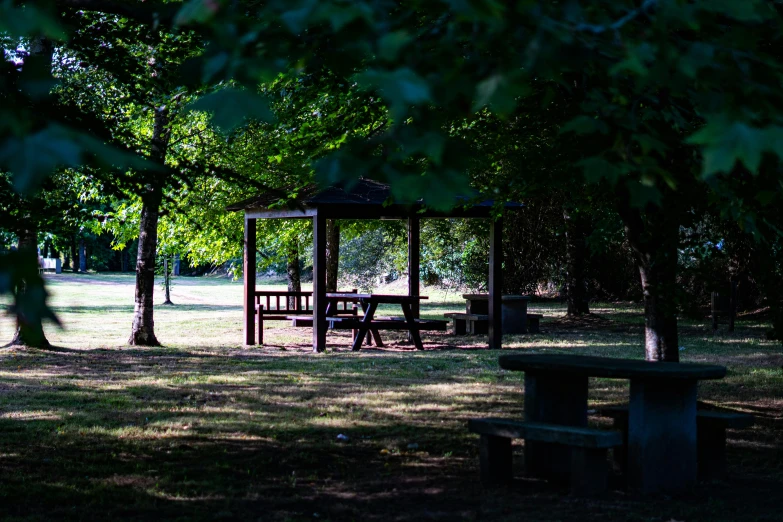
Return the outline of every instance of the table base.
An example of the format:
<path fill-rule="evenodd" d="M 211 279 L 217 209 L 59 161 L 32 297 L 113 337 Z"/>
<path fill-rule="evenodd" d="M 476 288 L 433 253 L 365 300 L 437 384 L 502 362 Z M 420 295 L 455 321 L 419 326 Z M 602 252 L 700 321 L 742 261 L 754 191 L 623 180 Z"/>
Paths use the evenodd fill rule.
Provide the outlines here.
<path fill-rule="evenodd" d="M 694 485 L 697 479 L 697 434 L 696 429 L 697 381 L 680 381 L 648 381 L 631 379 L 628 425 L 628 486 L 649 493 L 685 490 Z"/>
<path fill-rule="evenodd" d="M 570 376 L 525 372 L 525 421 L 549 423 L 573 426 L 587 426 L 587 404 L 588 378 L 584 376 Z M 569 479 L 571 470 L 571 449 L 560 445 L 540 442 L 525 441 L 525 465 L 527 473 L 552 480 L 564 482 Z"/>

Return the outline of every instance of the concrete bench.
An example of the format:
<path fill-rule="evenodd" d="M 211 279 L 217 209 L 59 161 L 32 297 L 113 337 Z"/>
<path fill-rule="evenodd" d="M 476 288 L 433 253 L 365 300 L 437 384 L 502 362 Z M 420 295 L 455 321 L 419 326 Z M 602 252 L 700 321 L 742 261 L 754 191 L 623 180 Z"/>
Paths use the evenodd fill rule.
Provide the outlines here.
<path fill-rule="evenodd" d="M 543 317 L 543 314 L 535 314 L 527 313 L 527 323 L 528 333 L 540 333 L 540 321 Z"/>
<path fill-rule="evenodd" d="M 483 314 L 456 312 L 444 313 L 444 317 L 451 319 L 453 335 L 465 335 L 470 334 L 475 335 L 484 334 L 488 334 L 489 320 L 487 315 Z M 527 319 L 526 323 L 527 333 L 540 333 L 539 321 L 544 315 L 527 313 L 526 315 Z"/>
<path fill-rule="evenodd" d="M 698 409 L 697 414 L 697 466 L 699 478 L 703 480 L 717 479 L 725 476 L 727 467 L 726 458 L 726 429 L 742 429 L 752 426 L 755 420 L 752 415 L 739 412 Z M 623 433 L 624 444 L 622 449 L 615 450 L 614 461 L 620 469 L 625 470 L 627 459 L 627 443 L 628 409 L 626 405 L 604 407 L 596 411 L 598 415 L 613 419 L 614 428 Z"/>
<path fill-rule="evenodd" d="M 488 328 L 489 324 L 488 315 L 468 313 L 453 312 L 444 314 L 444 317 L 451 319 L 454 335 L 479 334 L 488 334 Z"/>
<path fill-rule="evenodd" d="M 469 430 L 480 435 L 480 466 L 482 482 L 488 484 L 500 484 L 509 482 L 512 478 L 512 457 L 511 440 L 516 438 L 565 446 L 571 450 L 569 480 L 572 493 L 576 495 L 589 495 L 603 493 L 606 489 L 608 469 L 607 449 L 623 445 L 623 436 L 621 432 L 553 424 L 530 422 L 522 422 L 505 419 L 484 418 L 486 419 L 471 419 L 468 423 Z"/>

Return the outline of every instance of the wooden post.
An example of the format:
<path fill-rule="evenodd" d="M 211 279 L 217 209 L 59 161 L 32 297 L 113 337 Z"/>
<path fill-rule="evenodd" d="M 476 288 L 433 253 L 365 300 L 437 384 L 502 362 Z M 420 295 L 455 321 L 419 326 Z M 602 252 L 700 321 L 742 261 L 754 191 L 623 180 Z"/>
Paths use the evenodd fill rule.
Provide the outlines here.
<path fill-rule="evenodd" d="M 255 300 L 256 278 L 256 219 L 252 219 L 245 217 L 245 224 L 244 247 L 244 263 L 243 267 L 244 277 L 244 332 L 246 345 L 255 345 Z"/>
<path fill-rule="evenodd" d="M 711 307 L 712 329 L 714 333 L 718 328 L 718 314 L 719 302 L 718 298 L 719 294 L 716 292 L 711 292 Z"/>
<path fill-rule="evenodd" d="M 79 260 L 80 270 L 82 273 L 86 273 L 87 268 L 86 249 L 84 238 L 80 238 L 79 243 L 79 248 L 80 256 Z"/>
<path fill-rule="evenodd" d="M 164 256 L 164 277 L 165 295 L 165 299 L 163 304 L 173 304 L 170 298 L 170 276 L 169 261 L 168 256 Z"/>
<path fill-rule="evenodd" d="M 488 312 L 489 320 L 489 349 L 500 349 L 502 346 L 502 264 L 503 260 L 502 237 L 503 225 L 502 218 L 498 218 L 490 223 L 490 242 L 489 265 L 489 308 Z"/>
<path fill-rule="evenodd" d="M 731 285 L 729 303 L 729 307 L 728 332 L 734 332 L 735 326 L 735 321 L 737 306 L 737 282 L 732 280 Z"/>
<path fill-rule="evenodd" d="M 410 296 L 420 296 L 420 218 L 416 216 L 408 218 L 408 287 Z M 420 302 L 412 303 L 411 308 L 414 318 L 418 319 L 420 316 Z"/>
<path fill-rule="evenodd" d="M 313 220 L 313 312 L 314 316 L 313 325 L 313 352 L 323 352 L 326 348 L 326 332 L 327 328 L 326 313 L 326 219 L 317 210 Z"/>

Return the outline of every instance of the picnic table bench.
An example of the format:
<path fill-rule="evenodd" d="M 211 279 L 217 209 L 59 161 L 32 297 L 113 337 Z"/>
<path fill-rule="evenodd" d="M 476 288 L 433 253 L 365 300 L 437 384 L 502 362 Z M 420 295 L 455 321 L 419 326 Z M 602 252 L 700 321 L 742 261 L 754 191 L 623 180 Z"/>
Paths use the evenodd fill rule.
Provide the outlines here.
<path fill-rule="evenodd" d="M 466 304 L 466 312 L 450 312 L 443 315 L 452 321 L 454 335 L 477 334 L 487 334 L 489 330 L 489 294 L 463 294 Z M 527 296 L 515 295 L 505 295 L 501 297 L 502 329 L 503 334 L 539 333 L 539 322 L 543 315 L 527 313 L 527 305 L 531 298 Z"/>
<path fill-rule="evenodd" d="M 484 314 L 475 314 L 456 312 L 450 312 L 443 315 L 452 320 L 452 330 L 454 335 L 465 335 L 469 334 L 476 335 L 488 333 L 489 325 L 489 316 Z M 527 333 L 540 333 L 540 320 L 544 316 L 541 314 L 536 314 L 526 313 Z"/>
<path fill-rule="evenodd" d="M 697 467 L 699 479 L 714 479 L 724 477 L 727 468 L 726 453 L 726 429 L 742 429 L 752 426 L 756 420 L 753 415 L 734 411 L 697 409 L 696 415 L 697 447 Z M 596 413 L 600 416 L 611 418 L 615 429 L 623 433 L 624 446 L 614 452 L 614 457 L 615 462 L 621 470 L 625 470 L 627 463 L 627 448 L 628 418 L 629 410 L 628 405 L 614 405 L 599 408 Z"/>
<path fill-rule="evenodd" d="M 59 275 L 62 271 L 62 261 L 58 258 L 39 258 L 39 272 L 43 273 L 47 271 L 52 271 Z"/>
<path fill-rule="evenodd" d="M 312 317 L 313 313 L 312 302 L 313 291 L 302 291 L 298 292 L 288 291 L 255 291 L 255 313 L 257 318 L 258 332 L 258 344 L 263 345 L 263 325 L 265 320 L 290 320 L 295 316 L 302 316 L 303 321 L 298 324 L 294 321 L 294 326 L 303 326 L 309 316 L 309 326 L 312 326 Z M 353 301 L 337 299 L 335 303 L 334 314 L 339 314 L 356 316 L 358 311 Z M 348 295 L 358 294 L 357 288 L 344 293 Z"/>
<path fill-rule="evenodd" d="M 471 419 L 468 424 L 469 430 L 480 435 L 480 466 L 482 483 L 489 484 L 506 483 L 512 479 L 512 457 L 511 440 L 515 438 L 526 438 L 526 444 L 535 441 L 553 444 L 569 448 L 571 452 L 570 460 L 569 479 L 572 493 L 576 495 L 588 495 L 605 492 L 608 472 L 607 449 L 622 445 L 624 436 L 620 432 L 533 422 L 520 422 L 507 419 Z"/>
<path fill-rule="evenodd" d="M 520 354 L 500 356 L 499 362 L 502 369 L 524 372 L 524 399 L 525 421 L 581 427 L 587 427 L 587 405 L 588 377 L 630 379 L 630 395 L 627 436 L 627 478 L 631 487 L 647 492 L 684 490 L 693 485 L 697 477 L 697 427 L 696 404 L 697 384 L 699 380 L 724 378 L 726 371 L 724 366 L 688 363 L 664 363 L 612 358 L 553 354 Z M 571 458 L 570 448 L 554 447 L 548 442 L 532 441 L 524 446 L 527 471 L 543 476 L 560 477 L 570 474 Z"/>

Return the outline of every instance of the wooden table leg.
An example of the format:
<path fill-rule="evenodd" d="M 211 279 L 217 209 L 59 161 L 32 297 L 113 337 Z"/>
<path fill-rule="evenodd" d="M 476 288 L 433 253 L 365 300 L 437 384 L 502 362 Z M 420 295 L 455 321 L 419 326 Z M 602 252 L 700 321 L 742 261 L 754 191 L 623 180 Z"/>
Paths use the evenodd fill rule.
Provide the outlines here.
<path fill-rule="evenodd" d="M 406 303 L 401 303 L 401 307 L 407 324 L 408 325 L 410 334 L 415 346 L 419 350 L 424 350 L 423 344 L 421 340 L 420 334 L 416 324 L 415 318 L 411 309 L 410 304 Z"/>
<path fill-rule="evenodd" d="M 524 405 L 526 421 L 576 426 L 587 426 L 587 404 L 588 378 L 584 376 L 573 376 L 561 374 L 535 373 L 528 371 L 525 375 L 525 388 Z M 534 441 L 525 441 L 525 464 L 527 473 L 566 483 L 569 479 L 571 468 L 571 451 L 569 447 Z"/>
<path fill-rule="evenodd" d="M 383 341 L 377 328 L 372 327 L 365 333 L 366 343 L 367 346 L 372 346 L 374 340 L 377 347 L 384 347 Z M 361 303 L 362 309 L 364 314 L 366 315 L 369 304 L 368 306 L 366 303 Z"/>
<path fill-rule="evenodd" d="M 363 317 L 359 324 L 358 334 L 354 339 L 352 347 L 352 351 L 359 351 L 361 348 L 362 342 L 370 329 L 372 320 L 378 304 L 374 302 L 370 302 L 366 309 Z"/>
<path fill-rule="evenodd" d="M 697 435 L 696 412 L 697 381 L 683 380 L 631 380 L 628 425 L 628 442 L 627 465 L 629 486 L 647 493 L 662 492 L 674 492 L 686 490 L 695 484 L 697 479 Z"/>
<path fill-rule="evenodd" d="M 374 340 L 376 345 L 376 347 L 383 347 L 385 346 L 381 337 L 378 329 L 373 327 L 371 327 L 369 332 Z"/>

